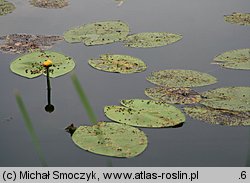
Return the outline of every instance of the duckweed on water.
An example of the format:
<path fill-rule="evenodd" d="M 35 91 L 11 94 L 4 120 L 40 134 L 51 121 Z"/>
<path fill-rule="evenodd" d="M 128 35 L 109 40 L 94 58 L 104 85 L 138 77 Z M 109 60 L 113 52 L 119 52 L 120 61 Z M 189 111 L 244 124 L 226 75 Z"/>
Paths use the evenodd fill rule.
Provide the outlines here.
<path fill-rule="evenodd" d="M 100 58 L 96 59 L 91 59 L 89 60 L 89 64 L 93 67 L 99 70 L 101 70 L 109 72 L 115 72 L 124 74 L 128 74 L 137 72 L 141 72 L 145 70 L 146 68 L 146 64 L 141 60 L 137 58 L 127 55 L 118 55 L 104 54 L 106 55 L 101 55 Z"/>
<path fill-rule="evenodd" d="M 188 106 L 184 108 L 185 113 L 189 115 L 191 117 L 195 119 L 200 120 L 207 122 L 211 124 L 215 124 L 233 126 L 243 126 L 250 125 L 250 111 L 244 112 L 234 111 L 219 109 L 214 109 L 209 107 L 201 106 Z"/>
<path fill-rule="evenodd" d="M 0 0 L 0 16 L 2 16 L 10 13 L 14 11 L 15 9 L 15 5 L 5 0 Z"/>
<path fill-rule="evenodd" d="M 182 35 L 165 32 L 144 32 L 142 33 L 141 33 L 130 35 L 125 39 L 125 46 L 131 47 L 144 48 L 148 48 L 164 46 L 178 41 L 182 39 Z"/>
<path fill-rule="evenodd" d="M 46 70 L 44 66 L 43 65 L 44 61 L 51 60 L 52 60 L 53 64 L 49 69 L 50 74 L 48 75 L 53 78 L 56 77 L 63 75 L 69 72 L 74 69 L 75 65 L 75 63 L 73 59 L 62 54 L 56 52 L 50 51 L 38 51 L 40 52 L 35 52 L 28 54 L 22 56 L 13 61 L 10 66 L 11 71 L 15 73 L 24 77 L 30 78 L 34 78 L 43 74 L 46 75 Z"/>
<path fill-rule="evenodd" d="M 121 103 L 124 106 L 105 106 L 104 111 L 105 115 L 109 118 L 117 122 L 140 127 L 158 128 L 165 127 L 172 127 L 184 122 L 185 121 L 185 117 L 183 113 L 177 108 L 172 105 L 164 103 L 151 100 L 132 99 L 134 100 L 122 100 Z"/>
<path fill-rule="evenodd" d="M 55 44 L 59 41 L 63 41 L 63 37 L 61 36 L 41 35 L 18 34 L 17 34 L 12 34 L 8 35 L 0 37 L 0 40 L 4 40 L 4 44 L 0 44 L 0 51 L 7 53 L 26 53 L 41 50 L 45 50 L 49 49 Z"/>
<path fill-rule="evenodd" d="M 67 42 L 71 43 L 75 43 L 82 42 L 86 45 L 89 46 L 94 45 L 98 45 L 112 43 L 118 41 L 123 41 L 128 34 L 129 32 L 129 28 L 127 24 L 121 21 L 117 20 L 118 21 L 107 21 L 91 23 L 82 25 L 82 26 L 71 29 L 64 33 L 64 37 Z"/>
<path fill-rule="evenodd" d="M 148 88 L 144 91 L 146 95 L 154 100 L 160 101 L 168 103 L 177 104 L 190 104 L 197 103 L 201 101 L 201 97 L 200 94 L 189 88 L 171 88 L 159 86 L 157 87 L 152 88 Z"/>
<path fill-rule="evenodd" d="M 152 72 L 147 78 L 147 80 L 157 85 L 169 87 L 195 87 L 208 85 L 213 84 L 217 82 L 217 79 L 209 74 L 191 70 L 160 70 L 162 71 Z"/>
<path fill-rule="evenodd" d="M 76 129 L 72 136 L 72 139 L 76 145 L 83 149 L 94 153 L 108 156 L 119 157 L 124 157 L 128 158 L 136 156 L 142 153 L 146 149 L 148 142 L 147 137 L 144 132 L 134 127 L 123 124 L 114 123 L 110 122 L 98 122 L 97 125 L 91 126 L 81 126 Z"/>
<path fill-rule="evenodd" d="M 250 25 L 250 13 L 241 13 L 235 12 L 230 15 L 225 15 L 224 18 L 225 21 L 233 24 L 246 25 Z"/>
<path fill-rule="evenodd" d="M 215 63 L 217 63 L 221 66 L 225 68 L 236 69 L 241 69 L 250 70 L 250 49 L 248 48 L 244 48 L 246 49 L 241 49 L 228 51 L 223 53 L 219 55 L 214 58 Z"/>
<path fill-rule="evenodd" d="M 201 94 L 203 99 L 200 103 L 206 106 L 211 107 L 217 109 L 222 109 L 236 111 L 250 111 L 250 87 L 225 87 L 223 88 L 219 88 L 202 93 Z"/>

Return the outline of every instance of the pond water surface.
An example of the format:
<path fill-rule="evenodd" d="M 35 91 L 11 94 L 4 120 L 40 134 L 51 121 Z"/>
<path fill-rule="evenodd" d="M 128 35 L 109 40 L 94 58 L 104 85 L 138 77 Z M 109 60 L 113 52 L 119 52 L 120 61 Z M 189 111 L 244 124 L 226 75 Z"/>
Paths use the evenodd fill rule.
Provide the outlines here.
<path fill-rule="evenodd" d="M 70 5 L 62 9 L 46 9 L 33 7 L 25 0 L 8 0 L 16 5 L 16 9 L 13 13 L 0 17 L 0 35 L 18 33 L 60 35 L 72 27 L 97 21 L 114 20 L 121 20 L 129 24 L 131 33 L 154 31 L 163 31 L 182 34 L 184 39 L 176 43 L 162 47 L 149 49 L 131 48 L 124 47 L 121 43 L 87 47 L 80 43 L 72 44 L 61 42 L 53 47 L 52 50 L 63 53 L 75 59 L 76 65 L 75 71 L 97 116 L 99 121 L 108 121 L 103 112 L 104 105 L 118 105 L 121 99 L 141 98 L 148 99 L 144 94 L 144 89 L 155 86 L 144 79 L 150 72 L 165 69 L 190 69 L 208 73 L 218 78 L 219 82 L 210 86 L 195 88 L 200 91 L 226 86 L 250 86 L 249 71 L 224 69 L 211 64 L 213 57 L 223 52 L 230 50 L 250 47 L 250 27 L 230 24 L 224 21 L 223 16 L 235 12 L 242 12 L 249 13 L 250 1 L 242 0 L 126 0 L 122 6 L 118 7 L 114 0 L 71 0 Z M 15 91 L 19 91 L 25 103 L 40 141 L 44 155 L 49 166 L 108 166 L 108 162 L 112 162 L 112 166 L 245 166 L 249 155 L 250 127 L 232 127 L 213 125 L 187 117 L 186 123 L 181 128 L 141 129 L 147 134 L 149 142 L 147 150 L 137 157 L 126 159 L 114 158 L 92 154 L 75 146 L 70 137 L 63 129 L 71 123 L 78 125 L 91 125 L 87 115 L 72 84 L 69 74 L 51 80 L 52 90 L 52 103 L 55 107 L 55 111 L 51 114 L 44 111 L 46 103 L 46 77 L 40 77 L 33 79 L 22 78 L 10 72 L 9 67 L 11 61 L 21 55 L 0 53 L 0 107 L 0 144 L 1 148 L 0 157 L 0 166 L 41 166 L 41 165 L 15 100 Z M 145 72 L 127 75 L 103 72 L 94 69 L 88 65 L 88 58 L 95 58 L 104 53 L 127 54 L 141 59 L 149 66 Z"/>

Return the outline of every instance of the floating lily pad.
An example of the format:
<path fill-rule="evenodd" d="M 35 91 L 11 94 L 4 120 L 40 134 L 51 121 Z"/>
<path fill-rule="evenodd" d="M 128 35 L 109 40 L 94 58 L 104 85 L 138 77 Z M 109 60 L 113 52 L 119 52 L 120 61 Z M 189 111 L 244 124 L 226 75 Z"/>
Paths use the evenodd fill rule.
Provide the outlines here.
<path fill-rule="evenodd" d="M 148 88 L 144 91 L 146 95 L 154 100 L 161 101 L 168 103 L 179 104 L 191 104 L 200 102 L 201 98 L 200 94 L 189 88 L 170 88 L 159 86 L 160 87 Z"/>
<path fill-rule="evenodd" d="M 184 108 L 184 111 L 191 117 L 195 119 L 200 120 L 213 124 L 226 125 L 231 126 L 250 125 L 250 112 L 242 112 L 225 110 L 215 109 L 209 107 L 201 106 L 188 106 Z"/>
<path fill-rule="evenodd" d="M 145 100 L 136 99 L 132 100 L 122 100 L 121 103 L 124 106 L 105 106 L 104 111 L 105 115 L 109 118 L 117 122 L 126 124 L 134 126 L 143 127 L 157 128 L 164 127 L 172 127 L 184 122 L 185 121 L 185 117 L 183 113 L 177 108 L 172 105 L 164 103 L 151 100 Z"/>
<path fill-rule="evenodd" d="M 50 74 L 48 75 L 53 78 L 56 77 L 63 75 L 71 71 L 75 67 L 75 63 L 73 59 L 69 57 L 59 53 L 50 51 L 38 51 L 40 52 L 35 52 L 28 54 L 22 56 L 13 61 L 10 66 L 11 71 L 15 73 L 24 77 L 31 78 L 33 78 L 39 76 L 43 74 L 46 75 L 46 70 L 44 66 L 42 65 L 44 61 L 49 60 L 51 60 L 53 63 L 49 70 Z"/>
<path fill-rule="evenodd" d="M 94 45 L 98 45 L 112 43 L 117 41 L 121 41 L 125 39 L 129 32 L 129 28 L 127 24 L 123 22 L 118 20 L 119 21 L 109 21 L 97 22 L 83 25 L 79 27 L 74 28 L 64 33 L 64 37 L 67 42 L 71 43 L 84 42 L 85 45 L 89 46 Z"/>
<path fill-rule="evenodd" d="M 241 49 L 228 51 L 221 54 L 215 57 L 214 60 L 217 63 L 221 66 L 226 68 L 237 69 L 243 69 L 250 70 L 250 49 L 248 48 L 244 49 Z"/>
<path fill-rule="evenodd" d="M 140 33 L 127 36 L 127 37 L 125 40 L 125 46 L 131 47 L 146 48 L 158 47 L 167 45 L 178 41 L 181 39 L 182 39 L 182 35 L 165 32 L 142 32 L 144 33 Z"/>
<path fill-rule="evenodd" d="M 36 7 L 45 8 L 49 8 L 53 9 L 62 8 L 66 6 L 68 6 L 68 0 L 30 0 L 30 4 Z"/>
<path fill-rule="evenodd" d="M 172 87 L 195 87 L 208 85 L 213 84 L 217 82 L 216 78 L 210 75 L 209 74 L 191 70 L 161 70 L 163 71 L 153 72 L 147 77 L 147 80 L 153 83 L 161 86 Z"/>
<path fill-rule="evenodd" d="M 93 67 L 99 70 L 101 70 L 109 72 L 116 72 L 124 74 L 134 73 L 137 72 L 141 72 L 145 70 L 146 68 L 146 64 L 141 60 L 137 58 L 127 55 L 116 55 L 104 54 L 106 55 L 101 55 L 100 58 L 96 59 L 91 59 L 89 60 L 89 64 Z"/>
<path fill-rule="evenodd" d="M 24 53 L 36 51 L 41 50 L 45 50 L 49 49 L 55 44 L 59 41 L 63 40 L 63 37 L 61 36 L 52 36 L 38 35 L 18 34 L 11 34 L 9 35 L 8 35 L 0 37 L 0 40 L 4 40 L 4 43 L 0 44 L 0 49 L 2 52 L 11 53 Z"/>
<path fill-rule="evenodd" d="M 146 136 L 144 132 L 134 127 L 122 124 L 107 122 L 100 122 L 96 125 L 92 126 L 81 126 L 76 129 L 72 136 L 72 139 L 76 145 L 83 149 L 94 153 L 108 156 L 119 157 L 133 157 L 138 155 L 142 153 L 146 149 L 148 141 Z"/>
<path fill-rule="evenodd" d="M 234 12 L 233 14 L 229 15 L 225 15 L 224 18 L 225 21 L 233 24 L 246 25 L 250 25 L 250 13 L 240 13 Z"/>
<path fill-rule="evenodd" d="M 14 11 L 15 9 L 15 5 L 5 0 L 0 0 L 0 16 L 8 14 Z"/>
<path fill-rule="evenodd" d="M 235 111 L 250 111 L 250 87 L 227 87 L 223 88 L 219 88 L 205 92 L 201 94 L 203 98 L 201 102 L 201 104 L 205 105 L 206 106 L 218 109 L 223 109 Z"/>

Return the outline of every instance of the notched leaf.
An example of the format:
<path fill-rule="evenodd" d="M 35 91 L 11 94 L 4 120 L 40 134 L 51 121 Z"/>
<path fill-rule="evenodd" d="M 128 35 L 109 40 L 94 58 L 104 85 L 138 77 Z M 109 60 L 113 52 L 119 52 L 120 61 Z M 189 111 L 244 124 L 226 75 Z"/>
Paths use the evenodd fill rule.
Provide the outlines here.
<path fill-rule="evenodd" d="M 125 46 L 131 47 L 144 48 L 148 48 L 164 46 L 178 41 L 182 39 L 182 35 L 165 32 L 142 32 L 144 33 L 140 33 L 127 36 L 127 37 L 125 40 Z"/>
<path fill-rule="evenodd" d="M 36 52 L 33 52 L 22 56 L 13 61 L 10 66 L 11 71 L 17 74 L 27 78 L 34 78 L 43 74 L 46 75 L 46 70 L 44 66 L 43 65 L 44 61 L 51 60 L 53 64 L 51 65 L 53 66 L 49 67 L 49 72 L 50 72 L 49 76 L 53 78 L 56 77 L 63 75 L 73 70 L 75 66 L 75 63 L 73 59 L 69 57 L 59 53 L 51 51 L 40 51 Z"/>
<path fill-rule="evenodd" d="M 173 87 L 195 87 L 208 85 L 213 84 L 217 82 L 217 79 L 209 74 L 191 70 L 160 70 L 162 71 L 152 72 L 147 78 L 147 80 L 155 84 L 160 86 Z"/>
<path fill-rule="evenodd" d="M 206 106 L 218 109 L 222 109 L 236 111 L 250 111 L 250 87 L 226 87 L 222 88 L 219 88 L 205 92 L 201 93 L 202 97 L 201 105 L 202 104 Z"/>
<path fill-rule="evenodd" d="M 159 102 L 151 100 L 131 99 L 132 100 L 122 100 L 121 103 L 124 106 L 105 106 L 104 111 L 105 115 L 109 118 L 119 123 L 122 123 L 134 126 L 143 127 L 153 128 L 172 127 L 184 122 L 185 121 L 185 117 L 184 115 L 179 109 L 172 105 L 161 102 Z"/>
<path fill-rule="evenodd" d="M 214 58 L 215 63 L 216 63 L 225 68 L 236 69 L 241 69 L 250 70 L 250 49 L 248 48 L 244 48 L 246 49 L 241 49 L 228 51 L 223 53 L 219 55 Z"/>
<path fill-rule="evenodd" d="M 79 27 L 73 28 L 64 33 L 64 38 L 67 42 L 71 43 L 75 43 L 82 42 L 86 45 L 89 46 L 95 45 L 99 45 L 111 43 L 119 41 L 123 41 L 128 34 L 129 32 L 129 28 L 127 24 L 119 20 L 115 21 L 107 21 L 85 24 Z"/>
<path fill-rule="evenodd" d="M 115 157 L 131 158 L 132 157 L 137 156 L 143 152 L 146 148 L 148 143 L 147 137 L 144 132 L 134 127 L 128 126 L 128 125 L 109 122 L 98 122 L 97 125 L 91 126 L 81 126 L 76 129 L 72 136 L 72 139 L 76 145 L 85 150 L 98 154 Z"/>

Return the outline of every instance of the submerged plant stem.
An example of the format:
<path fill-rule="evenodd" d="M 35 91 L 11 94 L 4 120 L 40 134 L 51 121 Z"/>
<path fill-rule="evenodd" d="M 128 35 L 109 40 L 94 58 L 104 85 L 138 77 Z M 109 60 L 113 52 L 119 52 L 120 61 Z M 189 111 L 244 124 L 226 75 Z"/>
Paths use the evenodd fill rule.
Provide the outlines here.
<path fill-rule="evenodd" d="M 48 166 L 41 149 L 41 146 L 38 138 L 33 127 L 32 122 L 27 111 L 22 99 L 20 95 L 17 92 L 16 97 L 16 101 L 18 105 L 19 109 L 21 112 L 23 116 L 26 128 L 27 128 L 31 136 L 33 144 L 34 144 L 36 150 L 39 157 L 39 159 L 43 167 L 47 167 Z"/>
<path fill-rule="evenodd" d="M 90 121 L 90 122 L 94 124 L 94 125 L 97 124 L 97 119 L 93 110 L 83 89 L 76 75 L 75 74 L 71 76 L 71 79 L 76 90 L 84 107 L 85 108 Z"/>

